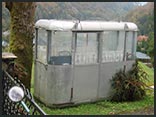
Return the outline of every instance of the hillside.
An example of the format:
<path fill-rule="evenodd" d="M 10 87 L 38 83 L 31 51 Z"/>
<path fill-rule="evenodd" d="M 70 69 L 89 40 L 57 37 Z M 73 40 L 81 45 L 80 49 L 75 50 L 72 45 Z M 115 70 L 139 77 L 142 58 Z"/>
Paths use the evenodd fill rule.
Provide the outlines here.
<path fill-rule="evenodd" d="M 122 18 L 131 10 L 137 6 L 133 3 L 135 2 L 37 2 L 36 14 L 35 21 L 42 18 L 53 19 L 71 19 L 90 20 L 118 20 Z M 9 22 L 10 18 L 9 19 L 9 14 L 8 10 L 4 7 L 4 3 L 2 6 L 2 29 L 3 31 L 8 30 L 9 26 Z"/>
<path fill-rule="evenodd" d="M 148 39 L 147 41 L 142 43 L 142 44 L 137 46 L 137 51 L 139 51 L 145 53 L 151 57 L 151 61 L 153 65 L 154 61 L 154 2 L 148 2 L 146 5 L 138 7 L 139 8 L 136 8 L 127 14 L 124 20 L 129 21 L 136 23 L 139 29 L 139 30 L 138 34 L 141 35 L 145 35 L 149 38 Z M 144 48 L 143 50 L 139 48 Z"/>
<path fill-rule="evenodd" d="M 125 15 L 128 11 L 134 8 L 134 4 L 132 3 L 128 3 L 124 2 L 120 3 L 116 2 L 66 2 L 62 3 L 54 2 L 48 2 L 42 3 L 44 2 L 37 2 L 38 6 L 36 12 L 36 19 L 45 18 L 65 19 L 70 19 L 91 20 L 112 20 L 116 18 L 120 14 L 121 16 Z"/>
<path fill-rule="evenodd" d="M 145 5 L 143 6 L 140 6 L 136 8 L 127 14 L 125 18 L 124 17 L 124 21 L 129 21 L 133 22 L 137 24 L 140 31 L 139 30 L 139 34 L 143 34 L 147 35 L 151 32 L 154 32 L 154 2 L 150 2 Z"/>

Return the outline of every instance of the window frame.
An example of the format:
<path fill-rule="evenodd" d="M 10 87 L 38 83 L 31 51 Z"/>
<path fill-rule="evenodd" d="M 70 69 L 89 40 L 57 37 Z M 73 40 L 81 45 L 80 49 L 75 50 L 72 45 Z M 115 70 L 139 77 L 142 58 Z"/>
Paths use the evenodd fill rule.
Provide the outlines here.
<path fill-rule="evenodd" d="M 136 60 L 135 59 L 136 49 L 135 45 L 136 46 L 135 42 L 136 44 L 135 38 L 137 33 L 135 32 L 137 31 L 125 31 L 125 46 L 124 50 L 125 48 L 124 54 L 125 56 L 124 61 Z M 132 52 L 129 53 L 127 47 L 128 42 L 127 44 L 128 37 L 128 33 L 131 32 L 132 34 L 132 36 L 131 41 L 132 39 L 131 46 L 131 50 L 130 51 Z M 128 58 L 129 54 L 130 55 L 132 57 Z"/>
<path fill-rule="evenodd" d="M 41 63 L 46 64 L 48 63 L 47 58 L 48 60 L 48 55 L 47 57 L 48 51 L 48 30 L 46 30 L 43 28 L 36 28 L 36 38 L 35 42 L 36 44 L 35 49 L 36 47 L 35 52 L 36 50 L 35 54 L 36 52 L 35 57 L 35 59 Z M 45 45 L 46 47 L 46 54 L 45 52 L 46 56 L 46 60 L 44 61 L 42 61 L 38 56 L 38 48 L 39 42 L 38 44 L 39 38 L 39 30 L 42 30 L 46 32 L 47 34 L 47 39 L 46 37 L 47 44 Z"/>
<path fill-rule="evenodd" d="M 116 52 L 120 50 L 118 49 L 120 44 L 120 40 L 121 42 L 120 37 L 120 33 L 125 33 L 127 32 L 124 30 L 105 30 L 102 32 L 116 32 L 117 33 L 116 36 L 117 42 L 117 46 L 116 50 L 107 50 L 108 52 L 111 51 L 109 52 L 113 51 Z M 117 60 L 105 61 L 103 61 L 103 57 L 102 58 L 101 63 L 105 63 L 114 62 L 120 62 L 124 60 L 124 55 L 125 51 L 124 53 L 125 48 L 124 50 L 125 46 L 124 48 L 125 44 L 124 43 L 126 42 L 123 42 L 123 47 L 122 45 L 123 49 L 119 51 L 122 51 L 123 55 L 123 57 L 119 60 L 115 61 Z M 103 34 L 102 43 L 102 56 L 105 56 L 103 54 L 104 49 L 103 51 L 105 37 L 105 34 Z M 122 41 L 125 41 L 125 36 L 124 36 Z M 124 35 L 125 34 L 123 34 L 123 35 Z"/>
<path fill-rule="evenodd" d="M 72 45 L 73 43 L 73 47 L 74 51 L 73 56 L 74 56 L 72 61 L 74 61 L 71 63 L 77 66 L 90 65 L 99 64 L 101 61 L 101 53 L 100 55 L 101 51 L 100 47 L 101 49 L 101 44 L 100 43 L 101 37 L 103 30 L 99 31 L 95 31 L 97 30 L 93 31 L 95 30 L 91 31 L 73 31 L 73 40 L 74 38 Z M 77 34 L 79 33 L 95 33 L 97 38 L 96 37 L 97 45 L 97 62 L 95 63 L 91 63 L 79 64 L 75 64 L 76 62 L 75 61 L 76 55 L 75 57 L 77 46 Z"/>
<path fill-rule="evenodd" d="M 62 30 L 64 31 L 56 30 L 49 30 L 50 32 L 49 36 L 48 40 L 49 38 L 48 45 L 48 51 L 47 56 L 48 54 L 48 59 L 47 60 L 48 64 L 55 65 L 63 65 L 61 64 L 53 64 L 49 62 L 51 61 L 50 58 L 53 57 L 60 57 L 58 56 L 52 56 L 53 47 L 52 44 L 54 40 L 55 40 L 53 35 L 55 35 L 52 33 L 58 32 L 62 32 L 66 33 L 64 32 L 71 33 L 71 37 L 70 41 L 71 45 L 71 51 L 70 49 L 71 55 L 70 53 L 71 59 L 70 64 L 71 62 L 71 64 L 68 65 L 71 65 L 72 64 L 72 46 L 73 35 L 72 31 L 66 31 Z"/>

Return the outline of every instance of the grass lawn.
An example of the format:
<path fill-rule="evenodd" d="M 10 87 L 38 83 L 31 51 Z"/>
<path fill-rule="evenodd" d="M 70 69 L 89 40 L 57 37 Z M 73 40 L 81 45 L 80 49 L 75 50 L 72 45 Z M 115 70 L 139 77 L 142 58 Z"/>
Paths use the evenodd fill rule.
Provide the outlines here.
<path fill-rule="evenodd" d="M 78 106 L 74 107 L 70 107 L 61 109 L 54 109 L 46 107 L 45 105 L 40 103 L 36 101 L 43 110 L 49 115 L 104 115 L 119 114 L 127 112 L 130 112 L 141 109 L 148 107 L 154 107 L 154 94 L 152 90 L 152 92 L 147 90 L 147 95 L 143 100 L 131 102 L 126 102 L 118 103 L 114 102 L 106 101 L 97 102 L 92 104 L 82 104 Z M 154 71 L 143 64 L 144 63 L 139 62 L 139 65 L 141 65 L 145 71 L 149 74 L 149 82 L 146 83 L 149 85 L 153 85 L 154 83 Z M 33 92 L 33 78 L 32 80 L 32 94 Z"/>
<path fill-rule="evenodd" d="M 141 62 L 139 62 L 139 64 L 149 76 L 149 80 L 148 78 L 149 81 L 146 81 L 146 84 L 149 86 L 154 85 L 154 69 L 152 69 L 148 67 L 144 64 Z"/>
<path fill-rule="evenodd" d="M 98 103 L 92 104 L 82 104 L 76 107 L 70 107 L 62 109 L 52 109 L 47 107 L 40 103 L 38 103 L 39 105 L 47 114 L 52 115 L 103 115 L 116 114 L 120 114 L 124 112 L 130 112 L 132 111 L 141 109 L 146 107 L 153 106 L 154 108 L 154 96 L 150 95 L 147 95 L 143 100 L 132 102 L 115 103 L 108 101 L 96 102 Z"/>

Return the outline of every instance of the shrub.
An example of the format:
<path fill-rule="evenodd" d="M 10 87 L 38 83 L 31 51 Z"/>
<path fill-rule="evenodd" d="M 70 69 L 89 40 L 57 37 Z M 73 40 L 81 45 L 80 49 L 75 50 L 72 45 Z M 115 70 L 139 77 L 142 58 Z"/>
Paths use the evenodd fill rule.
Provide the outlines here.
<path fill-rule="evenodd" d="M 141 67 L 140 65 L 139 67 L 137 60 L 136 62 L 129 71 L 125 72 L 124 70 L 121 70 L 114 75 L 111 80 L 111 84 L 113 92 L 112 91 L 111 101 L 121 102 L 124 101 L 133 101 L 142 99 L 146 94 L 145 89 L 145 88 L 149 87 L 143 82 L 146 80 L 148 80 L 148 74 L 144 71 L 143 70 Z"/>

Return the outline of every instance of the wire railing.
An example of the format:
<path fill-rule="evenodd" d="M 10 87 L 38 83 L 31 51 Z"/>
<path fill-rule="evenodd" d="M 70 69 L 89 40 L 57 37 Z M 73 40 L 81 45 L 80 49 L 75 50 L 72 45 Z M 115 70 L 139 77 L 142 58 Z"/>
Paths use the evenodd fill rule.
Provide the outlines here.
<path fill-rule="evenodd" d="M 28 89 L 26 89 L 24 85 L 20 82 L 20 80 L 15 77 L 14 78 L 6 71 L 4 71 L 2 72 L 3 76 L 3 115 L 46 115 L 46 114 L 35 102 L 32 95 L 31 94 Z M 30 111 L 28 113 L 26 110 L 20 102 L 14 102 L 9 98 L 8 93 L 9 89 L 14 86 L 18 86 L 22 88 L 24 92 L 25 95 L 23 99 L 22 100 L 27 106 L 28 107 Z"/>

